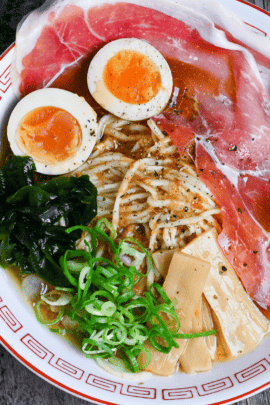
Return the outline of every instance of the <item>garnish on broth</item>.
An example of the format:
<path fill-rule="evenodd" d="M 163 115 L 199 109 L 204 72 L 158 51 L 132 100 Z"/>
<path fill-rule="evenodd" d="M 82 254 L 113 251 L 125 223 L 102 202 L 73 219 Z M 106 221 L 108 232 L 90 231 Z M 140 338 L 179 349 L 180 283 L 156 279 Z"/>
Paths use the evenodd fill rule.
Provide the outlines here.
<path fill-rule="evenodd" d="M 76 240 L 80 235 L 80 231 L 68 235 L 65 231 L 67 227 L 80 224 L 85 225 L 95 217 L 97 212 L 97 193 L 96 188 L 90 181 L 88 176 L 55 178 L 37 185 L 34 179 L 35 164 L 31 158 L 27 157 L 12 156 L 0 172 L 0 195 L 1 199 L 0 206 L 0 224 L 1 258 L 6 264 L 20 266 L 22 273 L 36 273 L 49 283 L 59 286 L 68 286 L 69 282 L 63 274 L 59 265 L 59 258 L 68 248 L 73 249 Z"/>
<path fill-rule="evenodd" d="M 141 277 L 150 280 L 153 269 L 151 255 L 136 239 L 128 237 L 116 243 L 117 234 L 112 226 L 106 218 L 100 218 L 92 228 L 78 226 L 65 230 L 68 234 L 78 230 L 84 231 L 91 239 L 90 243 L 86 242 L 87 250 L 67 250 L 60 260 L 63 272 L 73 287 L 74 291 L 58 290 L 53 290 L 42 296 L 35 308 L 38 320 L 44 324 L 53 326 L 61 321 L 64 314 L 77 323 L 76 329 L 87 333 L 90 336 L 82 340 L 82 350 L 87 357 L 108 359 L 116 355 L 122 359 L 130 371 L 136 372 L 147 367 L 151 359 L 151 354 L 145 343 L 148 342 L 152 350 L 167 354 L 173 348 L 179 348 L 179 340 L 190 339 L 215 335 L 217 330 L 201 331 L 197 333 L 181 333 L 179 314 L 175 308 L 179 300 L 172 300 L 158 283 L 149 284 L 147 292 L 139 298 L 132 289 Z M 190 262 L 195 260 L 199 271 L 201 266 L 205 275 L 209 272 L 210 264 L 204 261 L 186 256 Z M 100 245 L 104 244 L 105 252 L 104 258 L 99 256 L 98 251 Z M 49 305 L 58 306 L 58 314 L 51 310 Z M 143 265 L 146 260 L 146 273 Z"/>
<path fill-rule="evenodd" d="M 148 370 L 157 374 L 168 375 L 180 368 L 188 373 L 209 371 L 216 360 L 226 361 L 253 350 L 269 333 L 269 321 L 258 311 L 220 251 L 219 243 L 240 275 L 247 291 L 256 300 L 269 305 L 269 254 L 262 250 L 269 246 L 261 223 L 253 223 L 257 212 L 246 197 L 255 187 L 246 173 L 254 174 L 254 184 L 266 183 L 264 195 L 269 188 L 268 178 L 263 178 L 261 169 L 266 167 L 269 150 L 269 120 L 265 113 L 265 101 L 268 97 L 261 85 L 254 62 L 239 42 L 235 47 L 202 15 L 183 9 L 183 18 L 176 19 L 156 10 L 128 3 L 101 4 L 88 13 L 76 3 L 76 11 L 69 22 L 71 27 L 82 26 L 81 30 L 71 29 L 74 35 L 63 44 L 61 34 L 47 39 L 48 24 L 56 33 L 75 5 L 71 4 L 67 14 L 66 3 L 56 2 L 59 11 L 45 20 L 30 52 L 16 52 L 17 57 L 12 69 L 15 87 L 22 94 L 52 84 L 84 95 L 99 113 L 98 140 L 89 159 L 71 175 L 83 189 L 88 178 L 97 189 L 97 217 L 87 228 L 81 226 L 82 207 L 94 207 L 95 190 L 90 199 L 85 199 L 77 188 L 65 189 L 65 179 L 55 179 L 62 189 L 57 193 L 53 185 L 37 190 L 35 185 L 20 190 L 7 199 L 2 211 L 5 217 L 7 204 L 18 205 L 9 211 L 12 220 L 20 215 L 41 213 L 42 225 L 50 217 L 51 223 L 47 234 L 58 228 L 52 219 L 64 225 L 48 252 L 41 236 L 42 246 L 41 252 L 50 264 L 47 271 L 57 270 L 66 281 L 53 279 L 54 289 L 36 299 L 36 312 L 40 321 L 61 334 L 73 330 L 86 334 L 82 349 L 88 354 L 108 357 L 121 350 L 133 372 L 137 370 L 142 351 L 148 360 L 140 365 L 143 369 L 149 360 L 146 350 L 141 350 L 143 342 L 152 355 Z M 5 254 L 10 255 L 17 252 L 12 241 L 24 235 L 20 216 L 17 224 L 12 222 L 4 239 Z M 161 272 L 157 265 L 155 271 L 149 270 L 149 250 L 169 265 Z M 64 236 L 78 235 L 81 230 L 86 232 L 76 244 L 77 249 L 70 247 Z M 147 321 L 153 328 L 136 322 L 149 309 L 152 314 Z M 75 210 L 66 199 L 73 191 L 79 201 Z M 67 223 L 58 213 L 65 214 L 67 204 L 73 223 Z M 103 47 L 92 60 L 93 54 L 106 43 L 120 36 L 130 37 L 111 42 Z M 54 74 L 48 68 L 47 61 L 56 59 Z M 262 187 L 257 187 L 254 202 L 258 203 Z M 203 331 L 213 330 L 218 329 L 217 335 L 207 336 Z M 19 30 L 19 45 L 28 30 Z M 92 99 L 87 89 L 86 71 L 92 58 L 87 78 Z M 22 197 L 28 198 L 29 204 L 22 208 Z M 204 338 L 185 341 L 180 339 L 196 336 Z M 39 249 L 29 255 L 30 259 L 38 257 Z M 56 200 L 60 197 L 61 206 L 54 211 Z M 115 115 L 107 115 L 95 102 Z M 49 255 L 57 248 L 61 245 L 55 258 Z M 179 324 L 174 309 L 181 321 L 180 335 L 177 331 Z M 191 18 L 191 26 L 186 23 L 187 12 Z M 43 212 L 47 202 L 54 206 Z M 66 61 L 66 49 L 72 54 Z M 65 226 L 74 226 L 66 234 Z M 74 51 L 74 37 L 79 51 Z M 59 52 L 64 46 L 65 50 L 58 59 Z M 134 122 L 151 117 L 147 122 Z M 232 316 L 232 308 L 238 308 Z"/>
<path fill-rule="evenodd" d="M 87 102 L 83 98 L 65 90 L 49 88 L 35 91 L 26 96 L 17 104 L 10 117 L 7 130 L 8 134 L 8 138 L 12 150 L 15 155 L 24 156 L 31 156 L 35 162 L 37 171 L 44 174 L 55 175 L 63 174 L 72 171 L 81 165 L 87 159 L 93 148 L 96 142 L 97 114 Z"/>

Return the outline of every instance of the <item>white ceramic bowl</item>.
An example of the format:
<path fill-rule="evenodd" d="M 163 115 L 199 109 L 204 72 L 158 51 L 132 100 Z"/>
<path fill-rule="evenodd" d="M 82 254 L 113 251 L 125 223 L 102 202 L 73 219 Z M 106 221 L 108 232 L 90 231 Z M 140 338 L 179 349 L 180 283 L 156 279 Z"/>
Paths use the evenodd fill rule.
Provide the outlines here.
<path fill-rule="evenodd" d="M 257 350 L 236 361 L 219 365 L 210 372 L 191 376 L 183 374 L 177 374 L 169 378 L 153 377 L 144 381 L 131 382 L 119 379 L 107 373 L 97 366 L 95 362 L 86 358 L 66 341 L 51 333 L 36 320 L 34 315 L 22 298 L 18 289 L 8 274 L 0 267 L 0 342 L 21 362 L 41 377 L 72 394 L 93 402 L 109 404 L 152 404 L 159 405 L 169 403 L 185 405 L 226 404 L 234 402 L 256 393 L 270 386 L 270 338 L 265 341 Z M 263 36 L 270 35 L 270 14 L 250 4 L 237 0 L 217 0 L 222 4 L 237 14 L 249 25 L 252 30 Z M 9 72 L 14 46 L 13 44 L 0 58 L 0 118 L 1 132 L 5 128 L 9 114 L 16 103 L 16 99 L 12 89 Z"/>

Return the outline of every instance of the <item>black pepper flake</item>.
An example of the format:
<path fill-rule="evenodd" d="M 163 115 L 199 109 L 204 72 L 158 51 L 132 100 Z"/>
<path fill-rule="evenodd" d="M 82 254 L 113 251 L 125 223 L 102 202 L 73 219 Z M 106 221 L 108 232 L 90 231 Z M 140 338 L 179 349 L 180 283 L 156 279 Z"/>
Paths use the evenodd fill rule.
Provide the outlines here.
<path fill-rule="evenodd" d="M 253 251 L 254 254 L 257 254 L 259 252 L 257 251 Z"/>
<path fill-rule="evenodd" d="M 237 151 L 237 145 L 234 145 L 228 148 L 230 152 L 231 151 Z"/>
<path fill-rule="evenodd" d="M 243 266 L 246 267 L 249 265 L 246 263 L 244 263 Z"/>
<path fill-rule="evenodd" d="M 166 131 L 162 131 L 162 134 L 166 136 L 167 135 Z"/>
<path fill-rule="evenodd" d="M 228 270 L 227 269 L 226 266 L 223 265 L 221 269 L 223 273 L 224 272 Z"/>
<path fill-rule="evenodd" d="M 184 211 L 185 209 L 185 212 L 188 212 L 188 207 L 185 207 Z"/>
<path fill-rule="evenodd" d="M 190 189 L 185 190 L 188 192 L 190 192 Z"/>
<path fill-rule="evenodd" d="M 177 215 L 175 214 L 172 215 L 174 216 L 172 217 L 177 218 Z"/>
<path fill-rule="evenodd" d="M 157 179 L 159 176 L 157 172 L 155 170 L 154 174 Z"/>
<path fill-rule="evenodd" d="M 242 212 L 241 208 L 238 208 L 237 210 L 241 215 L 242 213 Z"/>
<path fill-rule="evenodd" d="M 155 164 L 157 167 L 159 163 L 156 161 Z"/>
<path fill-rule="evenodd" d="M 202 172 L 205 170 L 203 169 L 198 169 Z"/>
<path fill-rule="evenodd" d="M 167 218 L 165 221 L 168 225 L 168 221 L 169 222 Z"/>

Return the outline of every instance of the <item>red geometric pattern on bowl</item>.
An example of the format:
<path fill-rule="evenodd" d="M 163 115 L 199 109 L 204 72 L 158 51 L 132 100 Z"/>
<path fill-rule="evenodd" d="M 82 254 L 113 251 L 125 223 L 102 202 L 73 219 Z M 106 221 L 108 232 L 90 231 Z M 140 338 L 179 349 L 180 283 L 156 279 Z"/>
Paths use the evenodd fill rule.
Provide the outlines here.
<path fill-rule="evenodd" d="M 91 385 L 100 389 L 115 393 L 120 393 L 123 385 L 122 383 L 116 383 L 118 382 L 108 380 L 95 375 L 89 374 L 89 375 L 86 381 L 87 384 Z"/>
<path fill-rule="evenodd" d="M 216 381 L 210 382 L 206 384 L 203 384 L 199 390 L 199 395 L 202 396 L 207 395 L 225 390 L 234 386 L 233 382 L 232 381 L 229 377 L 227 377 Z"/>
<path fill-rule="evenodd" d="M 142 386 L 135 386 L 130 385 L 126 386 L 123 386 L 121 390 L 120 394 L 128 396 L 135 397 L 151 399 L 155 399 L 156 397 L 156 389 L 154 388 L 149 388 Z"/>
<path fill-rule="evenodd" d="M 245 382 L 261 374 L 266 371 L 269 367 L 269 363 L 266 359 L 262 359 L 262 360 L 255 364 L 235 374 L 235 376 L 238 382 L 241 383 Z"/>
<path fill-rule="evenodd" d="M 164 400 L 171 400 L 190 399 L 199 396 L 203 396 L 208 395 L 222 391 L 230 388 L 234 386 L 233 382 L 229 377 L 225 377 L 225 378 L 204 384 L 198 387 L 194 386 L 194 387 L 170 389 L 163 389 L 162 394 Z"/>
<path fill-rule="evenodd" d="M 60 358 L 56 359 L 55 355 L 38 342 L 38 341 L 29 334 L 20 339 L 33 353 L 42 359 L 47 361 L 49 365 L 70 376 L 78 380 L 81 380 L 84 373 L 84 371 L 73 365 Z"/>
<path fill-rule="evenodd" d="M 191 399 L 198 396 L 197 387 L 183 387 L 185 388 L 167 389 L 163 389 L 162 392 L 162 396 L 163 400 L 184 400 Z"/>
<path fill-rule="evenodd" d="M 15 333 L 19 331 L 23 326 L 17 319 L 10 310 L 7 306 L 4 306 L 0 308 L 0 316 L 5 322 L 11 330 Z M 2 302 L 2 299 L 1 300 Z"/>
<path fill-rule="evenodd" d="M 137 398 L 156 399 L 156 388 L 151 388 L 136 386 L 129 385 L 125 387 L 122 383 L 118 383 L 92 374 L 89 374 L 88 379 L 87 377 L 86 383 L 100 389 L 123 395 L 129 396 Z"/>
<path fill-rule="evenodd" d="M 259 390 L 267 387 L 270 383 L 266 383 L 248 392 L 250 380 L 255 378 L 268 371 L 270 366 L 270 363 L 264 358 L 245 369 L 234 374 L 235 379 L 234 383 L 229 377 L 198 386 L 169 389 L 163 389 L 161 392 L 163 401 L 184 400 L 205 396 L 225 390 L 236 385 L 245 383 L 245 393 L 233 398 L 221 402 L 226 403 L 232 400 L 239 400 L 246 395 L 254 394 Z M 38 357 L 46 361 L 49 365 L 74 378 L 77 380 L 81 380 L 85 372 L 53 354 L 28 333 L 20 341 Z M 134 398 L 143 398 L 152 399 L 156 398 L 157 393 L 157 389 L 129 385 L 124 387 L 124 384 L 106 379 L 90 374 L 87 379 L 86 383 L 102 390 L 115 394 L 127 395 Z M 24 327 L 17 319 L 6 305 L 0 308 L 0 324 L 2 319 L 5 323 L 14 333 L 14 337 L 21 337 L 15 334 Z M 11 85 L 10 74 L 10 65 L 0 73 L 0 94 L 7 92 Z M 71 392 L 89 398 L 88 396 L 80 392 L 73 390 L 48 376 L 44 377 Z M 29 363 L 20 354 L 12 350 L 12 348 L 1 336 L 1 341 L 19 358 L 29 367 Z M 267 33 L 253 25 L 245 23 L 260 35 L 267 36 Z M 6 54 L 10 52 L 14 46 L 13 44 L 0 58 L 1 61 Z M 243 0 L 236 0 L 244 4 L 256 8 L 256 6 L 250 4 L 246 4 Z M 36 371 L 43 376 L 42 371 L 30 366 L 30 368 Z M 93 398 L 89 399 L 104 403 L 106 402 Z M 0 330 L 5 327 L 2 323 Z M 0 296 L 0 303 L 4 302 Z"/>
<path fill-rule="evenodd" d="M 5 94 L 11 85 L 10 70 L 10 64 L 0 75 L 0 91 Z M 0 99 L 2 98 L 1 96 Z"/>

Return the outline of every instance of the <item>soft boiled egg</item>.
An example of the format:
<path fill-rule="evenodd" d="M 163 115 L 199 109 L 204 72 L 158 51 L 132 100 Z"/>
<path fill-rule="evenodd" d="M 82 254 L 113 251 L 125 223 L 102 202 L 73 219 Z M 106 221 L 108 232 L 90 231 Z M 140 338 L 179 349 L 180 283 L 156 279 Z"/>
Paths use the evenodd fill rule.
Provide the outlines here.
<path fill-rule="evenodd" d="M 35 163 L 37 171 L 44 174 L 55 175 L 67 173 L 74 170 L 85 162 L 89 156 L 96 142 L 97 124 L 97 114 L 85 100 L 85 99 L 73 93 L 64 90 L 52 88 L 48 88 L 35 91 L 24 97 L 16 106 L 11 115 L 8 123 L 7 132 L 8 139 L 12 150 L 15 155 L 26 156 L 32 157 Z"/>
<path fill-rule="evenodd" d="M 145 41 L 134 38 L 125 38 L 110 42 L 106 45 L 95 55 L 90 64 L 87 78 L 89 90 L 94 99 L 105 109 L 118 117 L 132 121 L 143 120 L 160 113 L 167 104 L 172 92 L 173 83 L 171 71 L 167 62 L 161 54 L 152 46 Z"/>

